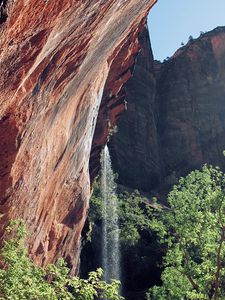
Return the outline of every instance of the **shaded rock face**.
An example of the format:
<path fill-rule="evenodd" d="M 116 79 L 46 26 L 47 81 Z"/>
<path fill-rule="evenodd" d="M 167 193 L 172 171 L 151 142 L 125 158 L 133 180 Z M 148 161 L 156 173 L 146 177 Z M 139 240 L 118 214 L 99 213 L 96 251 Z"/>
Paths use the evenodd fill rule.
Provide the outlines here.
<path fill-rule="evenodd" d="M 119 182 L 126 186 L 139 189 L 147 192 L 174 184 L 180 176 L 185 175 L 192 170 L 198 168 L 205 163 L 217 165 L 225 169 L 225 161 L 222 152 L 225 148 L 225 27 L 219 27 L 211 32 L 205 34 L 196 40 L 192 40 L 184 47 L 178 50 L 173 57 L 163 63 L 153 62 L 148 36 L 142 41 L 143 49 L 138 58 L 133 77 L 125 86 L 128 108 L 118 120 L 118 131 L 113 137 L 110 143 L 113 164 L 114 168 L 119 175 Z"/>
<path fill-rule="evenodd" d="M 112 161 L 115 168 L 119 175 L 119 182 L 128 187 L 135 187 L 144 190 L 149 186 L 149 182 L 159 183 L 159 180 L 161 172 L 159 156 L 159 151 L 157 125 L 157 112 L 155 99 L 156 97 L 156 80 L 154 74 L 154 68 L 153 57 L 150 44 L 148 30 L 143 31 L 140 39 L 142 47 L 141 51 L 137 58 L 133 76 L 124 87 L 126 96 L 127 108 L 121 115 L 117 123 L 118 131 L 112 138 L 109 145 L 112 153 Z"/>
<path fill-rule="evenodd" d="M 144 25 L 144 21 L 148 12 L 155 0 L 108 1 L 102 0 L 83 1 L 67 0 L 58 1 L 24 0 L 0 1 L 1 18 L 0 57 L 0 205 L 0 228 L 1 238 L 4 238 L 4 227 L 10 219 L 23 218 L 32 234 L 29 239 L 29 253 L 36 263 L 45 265 L 61 256 L 65 257 L 75 274 L 78 265 L 80 244 L 80 235 L 86 216 L 90 192 L 89 183 L 89 159 L 94 131 L 105 84 L 107 81 L 107 88 L 104 93 L 104 99 L 110 99 L 117 96 L 122 86 L 130 76 L 128 70 L 131 66 L 138 49 L 137 35 Z M 118 60 L 126 62 L 124 78 L 112 64 Z M 101 136 L 105 135 L 101 132 L 94 144 L 102 143 Z M 123 79 L 118 82 L 118 76 Z"/>
<path fill-rule="evenodd" d="M 1 0 L 0 3 L 0 24 L 4 24 L 2 23 L 6 22 L 8 16 L 8 12 L 10 1 L 5 0 Z"/>

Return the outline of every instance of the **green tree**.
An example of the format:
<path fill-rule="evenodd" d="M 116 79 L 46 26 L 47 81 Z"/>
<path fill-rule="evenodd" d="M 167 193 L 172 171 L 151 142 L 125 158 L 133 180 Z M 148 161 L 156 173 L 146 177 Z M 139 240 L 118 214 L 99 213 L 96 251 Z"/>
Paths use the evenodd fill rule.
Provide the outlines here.
<path fill-rule="evenodd" d="M 138 241 L 140 240 L 142 231 L 146 230 L 150 232 L 151 228 L 151 221 L 150 223 L 152 213 L 152 209 L 149 204 L 147 199 L 141 196 L 138 191 L 134 191 L 134 192 L 130 194 L 126 192 L 123 193 L 118 196 L 119 208 L 119 212 L 120 234 L 120 239 L 125 245 L 129 246 L 133 246 L 137 245 Z"/>
<path fill-rule="evenodd" d="M 162 274 L 162 286 L 155 286 L 148 291 L 147 295 L 147 299 L 161 300 L 204 299 L 225 300 L 225 190 L 225 175 L 217 168 L 205 166 L 199 171 L 193 171 L 185 178 L 181 178 L 179 182 L 173 189 L 168 196 L 169 210 L 159 210 L 155 212 L 151 222 L 152 229 L 155 230 L 160 238 L 161 243 L 167 245 L 167 253 L 164 259 L 164 270 Z"/>
<path fill-rule="evenodd" d="M 118 205 L 118 212 L 120 235 L 120 241 L 128 246 L 132 246 L 136 245 L 140 238 L 140 235 L 143 230 L 149 230 L 150 232 L 152 210 L 149 204 L 147 199 L 140 195 L 140 194 L 137 190 L 131 193 L 125 192 L 118 195 L 114 195 L 111 197 L 117 197 Z M 104 214 L 104 210 L 102 198 L 100 189 L 100 185 L 97 180 L 94 184 L 93 192 L 90 203 L 90 211 L 89 215 L 90 227 L 90 231 L 88 234 L 88 238 L 90 241 L 90 234 L 92 230 L 93 224 L 103 219 Z"/>
<path fill-rule="evenodd" d="M 69 270 L 62 258 L 54 266 L 53 264 L 49 265 L 46 269 L 36 266 L 28 256 L 27 250 L 24 246 L 24 238 L 26 237 L 27 233 L 24 222 L 20 220 L 16 220 L 11 222 L 7 228 L 8 234 L 12 236 L 12 238 L 4 242 L 4 245 L 1 251 L 1 261 L 4 267 L 0 269 L 0 299 L 9 300 L 24 300 L 28 299 L 37 300 L 87 300 L 104 299 L 119 300 L 123 298 L 118 295 L 119 287 L 120 283 L 114 279 L 111 283 L 107 283 L 101 279 L 103 274 L 103 270 L 99 269 L 95 272 L 90 272 L 88 279 L 81 279 L 77 277 L 69 277 Z"/>

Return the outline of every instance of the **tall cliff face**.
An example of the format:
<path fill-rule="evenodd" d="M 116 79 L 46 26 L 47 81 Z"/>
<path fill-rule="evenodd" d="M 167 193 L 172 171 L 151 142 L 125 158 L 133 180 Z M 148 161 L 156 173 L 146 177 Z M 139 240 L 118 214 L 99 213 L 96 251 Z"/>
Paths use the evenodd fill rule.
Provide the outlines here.
<path fill-rule="evenodd" d="M 117 133 L 112 138 L 110 142 L 110 147 L 112 155 L 113 164 L 119 175 L 119 181 L 126 186 L 135 187 L 144 190 L 148 186 L 150 182 L 158 183 L 161 171 L 159 157 L 158 135 L 156 126 L 157 124 L 157 114 L 155 98 L 156 98 L 156 80 L 154 74 L 154 66 L 153 57 L 150 44 L 148 30 L 143 31 L 140 39 L 142 48 L 137 58 L 133 76 L 124 87 L 126 96 L 127 108 L 121 115 L 117 123 Z"/>
<path fill-rule="evenodd" d="M 102 148 L 106 143 L 108 139 L 108 137 L 116 127 L 117 121 L 122 112 L 125 108 L 125 91 L 123 87 L 127 80 L 132 77 L 132 74 L 135 63 L 136 57 L 140 51 L 141 45 L 141 41 L 140 37 L 142 34 L 142 30 L 146 31 L 146 24 L 142 22 L 134 33 L 130 34 L 126 42 L 118 54 L 113 61 L 112 65 L 109 72 L 105 85 L 102 99 L 99 111 L 95 130 L 92 145 L 89 165 L 91 180 L 93 180 L 98 173 L 100 168 L 100 156 Z"/>
<path fill-rule="evenodd" d="M 42 1 L 38 0 L 11 0 L 1 2 L 0 73 L 0 212 L 1 235 L 3 239 L 4 227 L 9 219 L 23 218 L 32 234 L 29 239 L 29 251 L 31 256 L 38 264 L 45 265 L 60 256 L 64 256 L 75 272 L 78 264 L 80 235 L 86 216 L 90 191 L 88 165 L 93 135 L 104 88 L 106 81 L 107 85 L 104 94 L 105 99 L 116 98 L 123 84 L 130 76 L 125 72 L 130 68 L 139 49 L 137 35 L 144 25 L 144 21 L 148 12 L 155 0 L 108 1 L 102 0 L 61 0 Z M 124 76 L 118 74 L 118 70 L 112 62 L 124 61 Z M 101 143 L 101 136 L 106 134 L 100 132 L 96 144 Z"/>
<path fill-rule="evenodd" d="M 190 41 L 187 45 L 177 51 L 174 56 L 164 63 L 153 62 L 149 40 L 143 41 L 143 48 L 147 50 L 141 52 L 135 69 L 133 78 L 125 85 L 128 108 L 118 121 L 118 132 L 114 135 L 110 144 L 114 167 L 119 174 L 119 182 L 127 186 L 149 192 L 155 189 L 175 183 L 178 178 L 193 169 L 198 168 L 205 163 L 217 165 L 225 169 L 225 162 L 222 152 L 225 148 L 225 27 L 220 27 L 194 40 Z"/>

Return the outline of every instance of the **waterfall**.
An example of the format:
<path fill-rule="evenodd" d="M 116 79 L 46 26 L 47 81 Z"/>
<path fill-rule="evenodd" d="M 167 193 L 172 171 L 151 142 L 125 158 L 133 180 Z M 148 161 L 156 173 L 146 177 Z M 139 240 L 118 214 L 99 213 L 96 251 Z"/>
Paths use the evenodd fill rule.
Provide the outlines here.
<path fill-rule="evenodd" d="M 112 279 L 120 280 L 120 254 L 119 235 L 118 212 L 118 202 L 116 194 L 116 187 L 114 179 L 114 176 L 111 165 L 111 161 L 107 144 L 102 152 L 101 159 L 101 191 L 103 202 L 103 208 L 102 247 L 102 262 L 105 276 L 104 280 L 108 282 Z"/>

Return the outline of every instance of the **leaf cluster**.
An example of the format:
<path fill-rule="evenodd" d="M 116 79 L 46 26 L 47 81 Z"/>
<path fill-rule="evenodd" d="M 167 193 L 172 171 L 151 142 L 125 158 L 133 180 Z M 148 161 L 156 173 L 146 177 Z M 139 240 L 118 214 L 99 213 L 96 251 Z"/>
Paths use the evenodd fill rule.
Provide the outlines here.
<path fill-rule="evenodd" d="M 104 299 L 119 300 L 123 299 L 118 293 L 120 282 L 115 280 L 110 283 L 107 283 L 102 280 L 103 270 L 98 268 L 96 272 L 90 272 L 88 279 L 82 279 L 78 277 L 73 277 L 69 276 L 69 271 L 63 259 L 59 259 L 57 263 L 49 265 L 46 269 L 36 266 L 28 256 L 27 250 L 24 245 L 24 240 L 27 235 L 27 232 L 23 221 L 19 220 L 11 222 L 7 228 L 8 234 L 14 237 L 4 242 L 4 245 L 1 251 L 1 261 L 3 262 L 4 268 L 0 269 L 0 299 L 17 300 L 29 299 L 36 300 L 89 300 Z"/>
<path fill-rule="evenodd" d="M 163 285 L 160 287 L 156 286 L 150 289 L 147 295 L 148 299 L 166 300 L 195 299 L 225 299 L 225 192 L 225 181 L 224 174 L 217 168 L 205 166 L 199 171 L 193 171 L 185 178 L 181 178 L 179 182 L 170 193 L 168 197 L 168 202 L 171 209 L 167 211 L 159 211 L 152 217 L 151 228 L 157 232 L 162 244 L 166 245 L 168 250 L 164 260 L 164 270 L 162 274 Z"/>
<path fill-rule="evenodd" d="M 119 230 L 120 240 L 123 244 L 129 246 L 133 246 L 137 244 L 140 238 L 140 233 L 144 230 L 150 230 L 150 222 L 152 211 L 148 204 L 148 200 L 141 196 L 138 191 L 131 192 L 133 193 L 124 192 L 118 195 L 113 194 L 112 197 L 117 197 L 118 208 Z M 101 192 L 100 185 L 97 180 L 94 184 L 93 193 L 90 202 L 90 208 L 89 219 L 91 224 L 96 223 L 102 220 L 105 214 Z M 112 201 L 116 201 L 113 198 Z"/>

